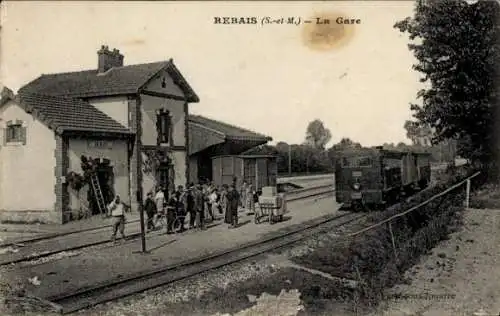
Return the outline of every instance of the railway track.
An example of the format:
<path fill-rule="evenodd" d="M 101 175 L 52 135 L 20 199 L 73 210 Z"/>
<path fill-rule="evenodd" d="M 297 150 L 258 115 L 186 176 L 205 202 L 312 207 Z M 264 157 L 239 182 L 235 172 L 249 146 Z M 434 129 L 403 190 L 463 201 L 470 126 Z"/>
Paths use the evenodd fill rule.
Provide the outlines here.
<path fill-rule="evenodd" d="M 72 235 L 84 232 L 97 231 L 111 228 L 112 226 L 110 223 L 109 225 L 80 229 L 72 231 L 45 234 L 41 236 L 33 238 L 24 239 L 16 241 L 10 242 L 0 243 L 0 249 L 7 247 L 13 247 L 21 244 L 24 245 L 32 243 L 55 238 L 65 236 Z M 302 199 L 296 195 L 303 195 L 306 197 L 310 197 L 325 194 L 329 190 L 333 193 L 333 185 L 321 185 L 316 187 L 303 188 L 291 191 L 287 193 L 287 201 L 294 201 L 300 199 Z M 139 222 L 139 219 L 129 221 L 129 223 Z"/>
<path fill-rule="evenodd" d="M 316 233 L 342 226 L 361 219 L 367 216 L 366 214 L 345 213 L 340 215 L 318 219 L 311 223 L 289 232 L 225 251 L 172 266 L 141 273 L 136 275 L 131 275 L 121 280 L 111 280 L 91 287 L 83 288 L 71 293 L 65 293 L 59 296 L 46 298 L 59 306 L 62 314 L 68 314 L 100 304 L 121 298 L 147 290 L 172 283 L 179 280 L 196 275 L 209 270 L 218 268 L 251 258 L 298 242 Z"/>
<path fill-rule="evenodd" d="M 110 225 L 92 228 L 82 230 L 57 234 L 52 234 L 47 236 L 1 245 L 0 248 L 22 246 L 16 249 L 22 249 L 29 246 L 32 250 L 32 254 L 14 253 L 0 256 L 0 266 L 9 265 L 36 260 L 42 258 L 56 255 L 63 252 L 73 251 L 109 243 L 110 241 L 107 236 L 103 238 L 99 233 L 109 230 Z M 326 195 L 333 193 L 333 185 L 323 185 L 315 187 L 295 190 L 287 193 L 286 198 L 287 202 L 293 202 Z M 78 238 L 78 233 L 93 232 L 96 234 L 88 238 L 86 242 L 81 242 L 69 247 L 64 246 L 53 241 L 58 237 L 73 238 Z M 139 238 L 141 234 L 137 231 L 128 235 L 127 239 L 131 240 Z M 47 250 L 41 251 L 35 248 L 37 244 L 43 247 L 44 245 Z M 54 246 L 60 246 L 54 250 Z M 130 221 L 137 222 L 140 220 Z"/>
<path fill-rule="evenodd" d="M 341 215 L 324 217 L 313 221 L 298 228 L 280 235 L 254 242 L 229 250 L 222 251 L 205 257 L 199 258 L 178 264 L 127 276 L 125 278 L 112 280 L 80 289 L 76 291 L 46 298 L 59 307 L 62 314 L 68 314 L 148 290 L 154 288 L 166 285 L 210 270 L 219 268 L 291 245 L 307 238 L 314 234 L 333 229 L 362 219 L 368 216 L 368 213 L 345 213 Z M 306 190 L 286 200 L 290 201 L 302 199 L 332 192 L 332 186 L 323 186 L 323 187 Z"/>

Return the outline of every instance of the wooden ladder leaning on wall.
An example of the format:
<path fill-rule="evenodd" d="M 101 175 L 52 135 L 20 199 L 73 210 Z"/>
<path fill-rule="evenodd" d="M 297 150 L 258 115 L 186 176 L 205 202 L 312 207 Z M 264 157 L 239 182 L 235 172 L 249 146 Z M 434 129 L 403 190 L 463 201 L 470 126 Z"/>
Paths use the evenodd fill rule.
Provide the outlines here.
<path fill-rule="evenodd" d="M 98 207 L 99 211 L 104 218 L 107 214 L 107 208 L 102 192 L 98 179 L 97 172 L 92 172 L 90 176 L 91 184 Z"/>

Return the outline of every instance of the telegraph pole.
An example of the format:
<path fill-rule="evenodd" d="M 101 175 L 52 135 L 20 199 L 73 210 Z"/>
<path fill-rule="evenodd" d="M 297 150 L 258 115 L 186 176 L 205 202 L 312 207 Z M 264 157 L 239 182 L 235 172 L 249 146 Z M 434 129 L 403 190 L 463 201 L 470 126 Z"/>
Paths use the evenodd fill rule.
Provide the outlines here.
<path fill-rule="evenodd" d="M 142 204 L 142 188 L 139 188 L 136 192 L 137 201 L 139 209 L 140 217 L 140 221 L 141 239 L 142 249 L 142 253 L 146 253 L 146 243 L 145 236 L 144 217 L 144 210 Z"/>
<path fill-rule="evenodd" d="M 291 177 L 291 146 L 292 145 L 288 144 L 288 168 L 289 174 Z"/>

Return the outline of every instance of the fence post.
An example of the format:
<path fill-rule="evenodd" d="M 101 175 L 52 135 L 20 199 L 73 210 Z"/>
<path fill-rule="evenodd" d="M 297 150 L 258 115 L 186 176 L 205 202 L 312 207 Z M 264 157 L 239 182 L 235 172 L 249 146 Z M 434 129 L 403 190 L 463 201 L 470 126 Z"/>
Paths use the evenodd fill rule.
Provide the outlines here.
<path fill-rule="evenodd" d="M 392 244 L 395 258 L 396 261 L 397 259 L 397 252 L 395 242 L 394 236 L 393 234 L 391 222 L 388 222 L 388 226 L 391 237 Z"/>
<path fill-rule="evenodd" d="M 470 196 L 470 190 L 471 180 L 469 179 L 467 179 L 466 184 L 466 193 L 465 208 L 469 208 Z"/>

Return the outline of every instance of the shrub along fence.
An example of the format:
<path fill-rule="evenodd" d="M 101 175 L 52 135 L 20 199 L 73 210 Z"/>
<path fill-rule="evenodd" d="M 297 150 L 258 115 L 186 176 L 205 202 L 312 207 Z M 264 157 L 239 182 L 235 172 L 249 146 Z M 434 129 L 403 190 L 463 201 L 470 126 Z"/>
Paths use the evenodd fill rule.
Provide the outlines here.
<path fill-rule="evenodd" d="M 366 303 L 376 303 L 383 295 L 383 290 L 401 281 L 403 273 L 417 261 L 420 255 L 425 253 L 443 239 L 461 223 L 462 213 L 467 202 L 472 180 L 479 176 L 479 172 L 464 177 L 464 171 L 455 171 L 455 175 L 450 176 L 445 182 L 417 194 L 409 201 L 395 205 L 381 212 L 375 212 L 370 214 L 360 230 L 334 241 L 335 244 L 316 249 L 313 253 L 294 259 L 297 263 L 326 272 L 336 277 L 349 279 L 355 281 L 356 287 L 352 287 L 353 282 L 341 282 L 335 286 L 343 286 L 343 292 L 352 298 L 360 299 Z"/>

